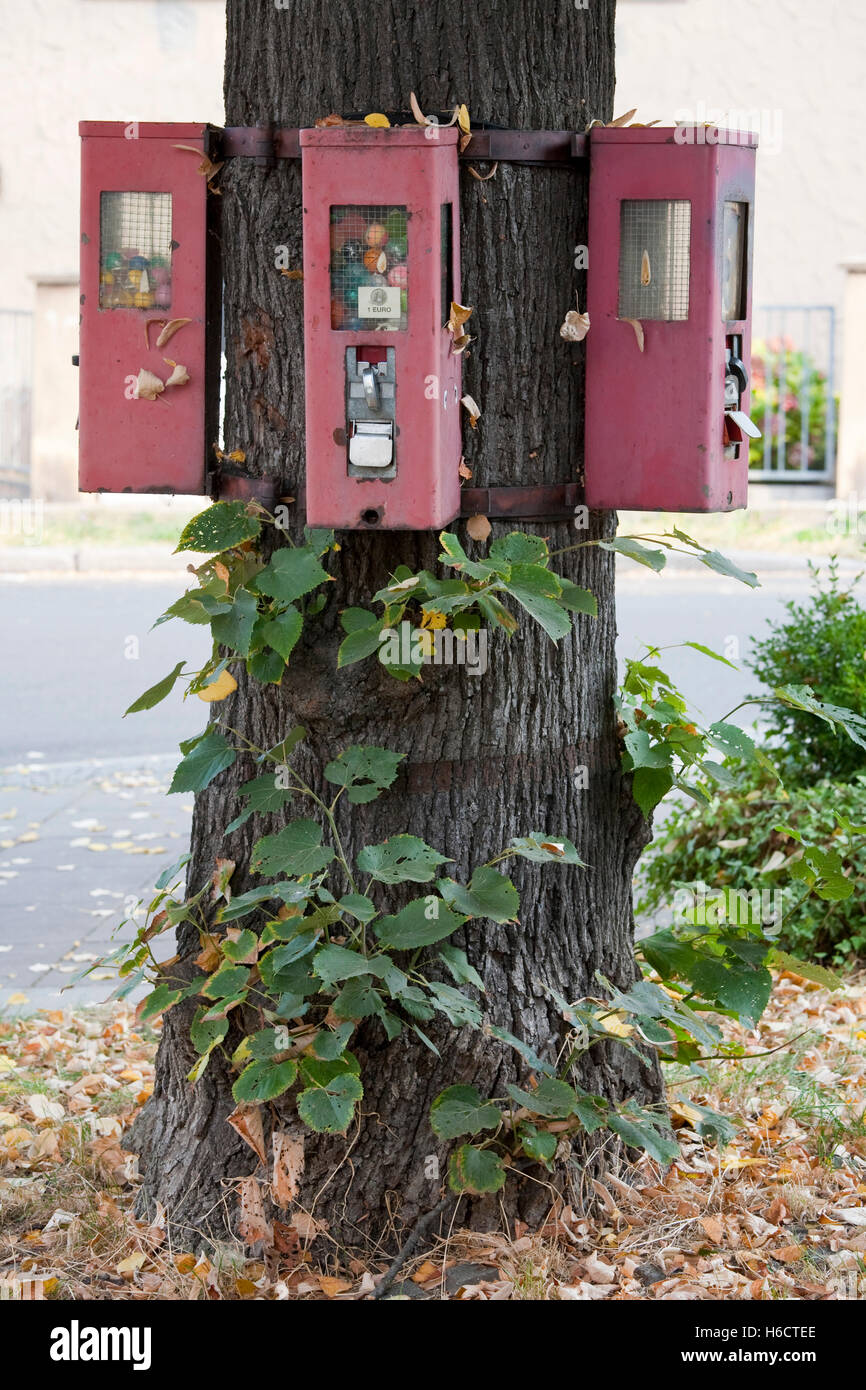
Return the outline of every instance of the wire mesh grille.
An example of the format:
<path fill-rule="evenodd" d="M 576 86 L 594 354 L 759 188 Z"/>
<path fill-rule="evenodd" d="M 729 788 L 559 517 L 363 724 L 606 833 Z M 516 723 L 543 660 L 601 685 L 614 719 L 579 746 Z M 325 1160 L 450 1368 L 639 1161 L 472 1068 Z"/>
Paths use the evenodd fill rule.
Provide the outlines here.
<path fill-rule="evenodd" d="M 394 331 L 406 329 L 408 320 L 408 232 L 406 207 L 345 205 L 331 207 L 331 322 L 334 329 L 380 329 Z"/>
<path fill-rule="evenodd" d="M 170 193 L 125 192 L 102 192 L 100 200 L 100 308 L 169 308 L 171 303 L 172 197 Z"/>
<path fill-rule="evenodd" d="M 619 296 L 618 317 L 631 319 L 675 321 L 688 319 L 689 309 L 690 234 L 691 204 L 686 200 L 622 200 L 620 221 Z"/>

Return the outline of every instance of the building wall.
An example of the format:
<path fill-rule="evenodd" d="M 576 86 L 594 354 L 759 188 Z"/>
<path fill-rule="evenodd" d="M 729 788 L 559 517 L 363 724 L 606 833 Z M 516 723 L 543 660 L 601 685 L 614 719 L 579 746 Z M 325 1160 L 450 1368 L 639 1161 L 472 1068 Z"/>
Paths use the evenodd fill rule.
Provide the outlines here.
<path fill-rule="evenodd" d="M 34 278 L 68 276 L 78 271 L 79 120 L 223 121 L 222 82 L 224 46 L 224 6 L 221 0 L 0 0 L 0 127 L 5 133 L 0 149 L 0 309 L 34 309 Z"/>
<path fill-rule="evenodd" d="M 758 121 L 743 122 L 762 136 L 757 165 L 755 303 L 832 304 L 842 311 L 845 277 L 840 262 L 866 256 L 866 142 L 863 138 L 863 81 L 866 74 L 866 2 L 860 0 L 644 0 L 618 0 L 616 113 L 638 106 L 637 120 L 659 119 L 666 124 L 689 114 L 703 120 L 710 109 L 757 113 Z"/>

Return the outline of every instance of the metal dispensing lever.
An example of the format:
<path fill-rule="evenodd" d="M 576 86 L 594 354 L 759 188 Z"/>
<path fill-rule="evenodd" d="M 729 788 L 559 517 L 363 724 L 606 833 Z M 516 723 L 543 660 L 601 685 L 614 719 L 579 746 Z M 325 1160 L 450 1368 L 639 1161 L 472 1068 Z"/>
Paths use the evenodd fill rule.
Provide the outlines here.
<path fill-rule="evenodd" d="M 362 378 L 365 402 L 370 411 L 379 411 L 381 407 L 381 395 L 377 373 L 371 365 L 363 367 Z"/>

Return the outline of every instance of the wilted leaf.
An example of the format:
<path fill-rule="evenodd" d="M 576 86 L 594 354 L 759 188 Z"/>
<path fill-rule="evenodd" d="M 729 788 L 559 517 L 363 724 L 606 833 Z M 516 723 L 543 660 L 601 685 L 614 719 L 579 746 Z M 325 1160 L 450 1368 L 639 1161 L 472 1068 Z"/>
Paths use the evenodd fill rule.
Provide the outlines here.
<path fill-rule="evenodd" d="M 635 333 L 637 344 L 641 353 L 643 354 L 645 342 L 644 331 L 642 325 L 637 319 L 626 318 L 621 321 L 630 324 L 633 328 Z"/>
<path fill-rule="evenodd" d="M 264 1140 L 262 1111 L 259 1105 L 239 1104 L 233 1112 L 227 1118 L 227 1122 L 244 1140 L 255 1153 L 264 1167 L 267 1163 Z"/>
<path fill-rule="evenodd" d="M 470 418 L 470 425 L 474 430 L 482 412 L 480 408 L 471 396 L 467 395 L 461 398 L 461 403 L 468 413 Z"/>
<path fill-rule="evenodd" d="M 481 514 L 472 515 L 466 522 L 467 532 L 472 539 L 478 541 L 484 541 L 491 534 L 492 528 L 491 524 L 488 518 Z"/>
<path fill-rule="evenodd" d="M 240 1201 L 240 1209 L 238 1221 L 238 1234 L 247 1245 L 255 1245 L 262 1241 L 269 1246 L 272 1241 L 272 1228 L 265 1218 L 261 1189 L 255 1176 L 250 1176 L 240 1180 L 238 1184 L 238 1193 Z"/>
<path fill-rule="evenodd" d="M 164 384 L 160 378 L 145 368 L 140 368 L 135 388 L 135 397 L 139 399 L 154 400 L 165 390 Z"/>
<path fill-rule="evenodd" d="M 293 1137 L 284 1131 L 274 1130 L 272 1137 L 273 1156 L 272 1195 L 277 1205 L 284 1210 L 296 1198 L 304 1168 L 304 1145 L 302 1140 Z"/>
<path fill-rule="evenodd" d="M 155 345 L 157 349 L 161 348 L 184 326 L 193 321 L 189 318 L 176 318 L 166 322 L 158 336 Z"/>
<path fill-rule="evenodd" d="M 174 362 L 169 359 L 164 359 L 168 365 L 172 366 L 173 370 L 165 383 L 165 387 L 177 386 L 188 383 L 191 380 L 187 369 L 184 365 Z"/>

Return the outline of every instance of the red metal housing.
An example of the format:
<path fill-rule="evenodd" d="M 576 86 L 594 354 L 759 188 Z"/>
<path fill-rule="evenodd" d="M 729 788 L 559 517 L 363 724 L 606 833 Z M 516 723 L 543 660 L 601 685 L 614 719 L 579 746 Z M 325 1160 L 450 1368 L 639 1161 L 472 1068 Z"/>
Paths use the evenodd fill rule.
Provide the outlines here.
<path fill-rule="evenodd" d="M 459 301 L 459 207 L 457 129 L 341 127 L 302 130 L 306 394 L 306 513 L 309 524 L 333 528 L 436 529 L 450 522 L 460 512 L 461 360 L 445 327 L 452 299 Z"/>
<path fill-rule="evenodd" d="M 756 136 L 710 128 L 595 128 L 591 131 L 588 304 L 591 325 L 587 345 L 585 481 L 587 504 L 593 508 L 706 512 L 741 509 L 747 502 L 749 375 L 751 284 Z"/>
<path fill-rule="evenodd" d="M 208 257 L 207 183 L 198 170 L 206 136 L 204 125 L 82 122 L 80 399 L 79 484 L 82 491 L 204 493 L 217 431 L 219 349 L 218 250 L 215 239 Z M 185 367 L 190 381 L 165 388 L 154 400 L 138 395 L 136 384 L 142 367 L 165 383 L 174 370 L 166 358 Z M 164 323 L 173 319 L 189 319 L 160 349 L 155 344 Z"/>

